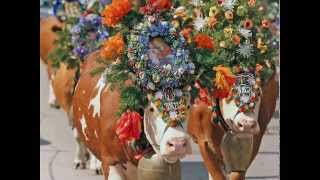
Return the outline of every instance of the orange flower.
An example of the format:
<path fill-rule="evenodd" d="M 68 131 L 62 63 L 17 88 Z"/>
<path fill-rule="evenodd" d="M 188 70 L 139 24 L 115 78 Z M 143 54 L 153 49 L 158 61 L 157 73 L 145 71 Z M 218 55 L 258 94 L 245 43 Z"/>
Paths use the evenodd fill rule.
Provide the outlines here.
<path fill-rule="evenodd" d="M 233 43 L 236 45 L 240 44 L 240 37 L 238 35 L 234 35 L 232 39 Z"/>
<path fill-rule="evenodd" d="M 230 10 L 229 10 L 225 12 L 225 18 L 228 20 L 232 20 L 233 18 L 233 12 Z"/>
<path fill-rule="evenodd" d="M 254 7 L 256 4 L 256 0 L 248 0 L 248 3 L 249 7 Z"/>
<path fill-rule="evenodd" d="M 125 44 L 123 39 L 120 33 L 119 33 L 112 37 L 111 37 L 105 41 L 103 46 L 101 49 L 100 53 L 103 58 L 110 59 L 114 59 L 120 55 L 124 52 Z"/>
<path fill-rule="evenodd" d="M 198 34 L 194 37 L 194 41 L 196 44 L 197 48 L 212 49 L 214 48 L 214 43 L 210 36 L 209 36 L 205 34 Z"/>
<path fill-rule="evenodd" d="M 214 93 L 214 96 L 217 98 L 224 98 L 228 97 L 229 94 L 232 86 L 233 86 L 236 81 L 236 76 L 232 73 L 230 68 L 226 67 L 218 66 L 219 67 L 214 67 L 213 70 L 216 71 L 216 75 L 214 80 L 216 89 Z"/>
<path fill-rule="evenodd" d="M 103 18 L 104 16 L 103 23 L 106 25 L 110 27 L 114 27 L 115 26 L 121 21 L 124 16 L 128 14 L 131 10 L 131 4 L 130 0 L 115 0 L 109 5 L 107 5 L 102 13 Z"/>
<path fill-rule="evenodd" d="M 253 23 L 250 19 L 246 19 L 243 24 L 244 28 L 249 29 L 251 29 L 253 27 Z"/>
<path fill-rule="evenodd" d="M 210 28 L 214 28 L 218 21 L 217 20 L 214 16 L 213 16 L 209 18 L 208 21 L 208 25 Z"/>
<path fill-rule="evenodd" d="M 269 28 L 270 26 L 270 21 L 265 19 L 263 20 L 262 20 L 261 24 L 263 28 Z"/>

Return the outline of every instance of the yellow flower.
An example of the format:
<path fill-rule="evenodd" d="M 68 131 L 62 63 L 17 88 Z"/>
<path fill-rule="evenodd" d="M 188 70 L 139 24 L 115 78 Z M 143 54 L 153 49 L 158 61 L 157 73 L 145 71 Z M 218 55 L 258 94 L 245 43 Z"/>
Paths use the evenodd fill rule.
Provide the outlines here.
<path fill-rule="evenodd" d="M 232 27 L 228 27 L 224 29 L 224 35 L 226 38 L 231 37 L 231 36 L 233 32 L 233 31 Z"/>
<path fill-rule="evenodd" d="M 187 14 L 186 8 L 182 6 L 181 6 L 177 8 L 174 13 L 174 18 L 179 18 L 180 17 L 184 19 L 186 19 L 188 15 Z"/>
<path fill-rule="evenodd" d="M 264 42 L 263 42 L 261 38 L 258 38 L 257 43 L 257 48 L 260 49 L 260 53 L 265 53 L 267 50 L 268 49 Z"/>
<path fill-rule="evenodd" d="M 215 16 L 219 13 L 219 11 L 217 7 L 215 6 L 214 6 L 210 8 L 209 11 L 209 15 L 210 17 Z"/>

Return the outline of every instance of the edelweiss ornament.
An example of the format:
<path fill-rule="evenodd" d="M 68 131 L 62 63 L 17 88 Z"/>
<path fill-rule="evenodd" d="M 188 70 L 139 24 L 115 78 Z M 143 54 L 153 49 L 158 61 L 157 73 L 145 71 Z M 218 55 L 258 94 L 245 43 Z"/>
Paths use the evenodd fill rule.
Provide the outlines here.
<path fill-rule="evenodd" d="M 194 21 L 194 27 L 197 31 L 201 31 L 205 26 L 207 24 L 207 20 L 201 17 L 197 17 Z"/>
<path fill-rule="evenodd" d="M 190 0 L 190 2 L 189 3 L 196 7 L 204 6 L 205 5 L 202 0 Z"/>
<path fill-rule="evenodd" d="M 244 72 L 246 73 L 241 73 L 236 75 L 236 82 L 231 91 L 232 98 L 234 98 L 237 106 L 238 106 L 241 112 L 245 112 L 250 110 L 253 111 L 255 104 L 259 97 L 260 93 L 260 86 L 259 82 L 258 82 L 260 78 L 255 76 L 254 74 L 249 72 Z"/>
<path fill-rule="evenodd" d="M 223 3 L 223 7 L 227 10 L 233 10 L 235 5 L 236 5 L 237 1 L 238 0 L 225 0 L 224 5 Z"/>
<path fill-rule="evenodd" d="M 250 58 L 248 57 L 252 56 L 253 52 L 253 45 L 246 41 L 244 44 L 240 44 L 239 47 L 236 52 L 241 55 L 241 56 L 245 58 Z"/>
<path fill-rule="evenodd" d="M 251 30 L 243 29 L 245 28 L 239 28 L 239 31 L 242 36 L 246 38 L 247 38 L 247 39 L 252 37 L 252 33 Z"/>

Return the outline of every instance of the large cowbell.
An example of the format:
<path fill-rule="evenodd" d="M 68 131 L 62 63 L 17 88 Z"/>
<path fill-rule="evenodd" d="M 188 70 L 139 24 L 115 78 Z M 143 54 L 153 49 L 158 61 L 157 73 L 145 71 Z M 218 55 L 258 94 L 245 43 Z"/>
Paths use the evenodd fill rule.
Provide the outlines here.
<path fill-rule="evenodd" d="M 221 146 L 221 150 L 223 155 L 223 159 L 226 169 L 227 172 L 231 172 L 246 171 L 250 164 L 252 156 L 253 148 L 253 135 L 247 134 L 240 134 L 236 133 L 234 134 L 230 133 L 226 133 L 223 138 L 222 141 Z"/>
<path fill-rule="evenodd" d="M 156 154 L 149 159 L 144 157 L 143 158 L 139 160 L 138 167 L 138 180 L 181 180 L 181 170 L 180 163 L 179 159 L 176 163 L 171 164 L 167 163 L 163 158 Z"/>

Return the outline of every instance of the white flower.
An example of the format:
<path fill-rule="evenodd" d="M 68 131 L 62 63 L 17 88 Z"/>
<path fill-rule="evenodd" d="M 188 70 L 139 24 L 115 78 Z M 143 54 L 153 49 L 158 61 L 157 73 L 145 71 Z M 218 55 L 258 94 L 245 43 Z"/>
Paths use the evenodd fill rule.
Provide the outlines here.
<path fill-rule="evenodd" d="M 202 0 L 190 0 L 190 2 L 188 2 L 194 6 L 199 7 L 200 6 L 204 6 L 204 2 L 203 4 Z"/>
<path fill-rule="evenodd" d="M 246 58 L 250 57 L 251 55 L 252 57 L 253 49 L 253 45 L 248 43 L 244 44 L 240 44 L 239 46 L 239 49 L 237 49 L 237 53 L 238 53 L 242 56 Z"/>
<path fill-rule="evenodd" d="M 184 69 L 183 68 L 179 68 L 178 70 L 178 74 L 181 75 L 184 73 Z"/>
<path fill-rule="evenodd" d="M 168 65 L 164 65 L 164 69 L 168 70 L 166 71 L 171 71 L 172 68 L 170 64 L 166 64 Z"/>
<path fill-rule="evenodd" d="M 182 92 L 180 89 L 176 89 L 175 91 L 175 95 L 178 97 L 181 97 L 183 93 Z"/>
<path fill-rule="evenodd" d="M 147 87 L 152 90 L 156 89 L 155 88 L 155 86 L 152 82 L 148 82 L 148 83 Z"/>
<path fill-rule="evenodd" d="M 170 110 L 169 115 L 171 119 L 175 119 L 177 116 L 177 112 L 175 111 L 171 111 Z"/>
<path fill-rule="evenodd" d="M 235 4 L 237 0 L 225 0 L 224 5 L 223 5 L 225 9 L 230 10 L 234 9 Z"/>
<path fill-rule="evenodd" d="M 155 95 L 156 98 L 158 99 L 162 99 L 163 97 L 163 95 L 161 91 L 157 91 Z"/>
<path fill-rule="evenodd" d="M 206 22 L 207 20 L 206 19 L 199 17 L 197 17 L 194 21 L 194 25 L 196 30 L 199 31 L 204 28 L 205 24 L 206 26 Z"/>
<path fill-rule="evenodd" d="M 239 31 L 242 36 L 246 38 L 250 38 L 252 35 L 252 34 L 251 30 L 248 30 L 243 28 L 239 28 Z"/>

